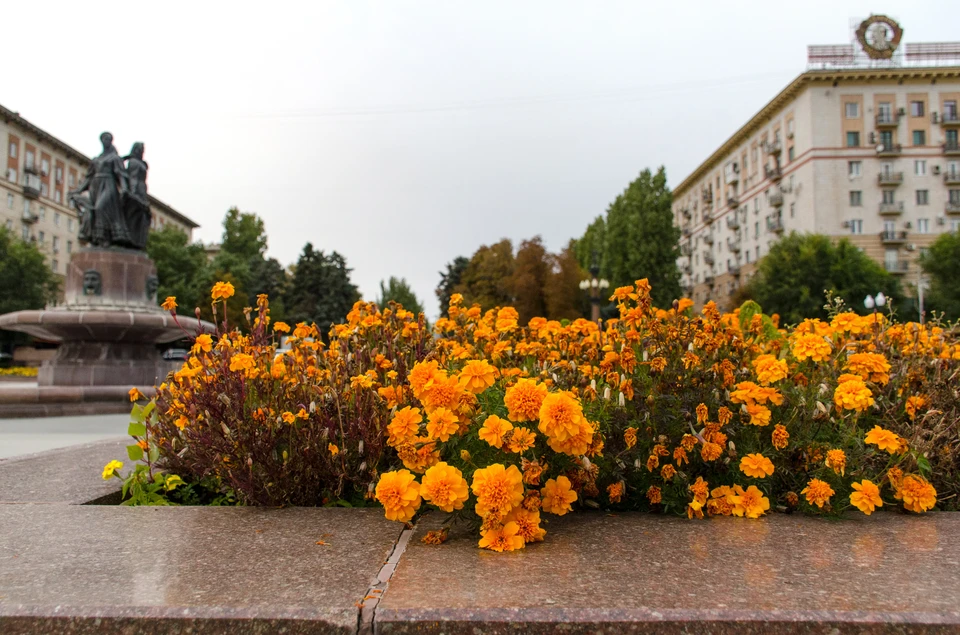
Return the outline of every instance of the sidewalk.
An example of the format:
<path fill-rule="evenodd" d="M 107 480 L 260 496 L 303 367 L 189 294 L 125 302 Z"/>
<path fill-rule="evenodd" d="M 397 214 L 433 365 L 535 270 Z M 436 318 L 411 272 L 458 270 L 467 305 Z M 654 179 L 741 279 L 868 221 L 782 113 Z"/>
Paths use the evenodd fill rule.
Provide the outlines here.
<path fill-rule="evenodd" d="M 0 418 L 0 460 L 17 456 L 102 440 L 125 435 L 130 418 L 128 414 L 108 414 L 102 415 L 7 419 Z"/>

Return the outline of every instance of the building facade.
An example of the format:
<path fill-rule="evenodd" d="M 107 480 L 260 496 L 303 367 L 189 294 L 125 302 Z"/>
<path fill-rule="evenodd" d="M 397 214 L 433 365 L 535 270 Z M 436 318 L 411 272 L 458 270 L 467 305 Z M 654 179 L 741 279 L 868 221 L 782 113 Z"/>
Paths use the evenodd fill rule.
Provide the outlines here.
<path fill-rule="evenodd" d="M 732 296 L 752 275 L 758 262 L 778 238 L 793 231 L 847 238 L 891 272 L 902 277 L 905 290 L 916 289 L 919 271 L 917 259 L 941 232 L 960 230 L 960 65 L 933 67 L 884 67 L 812 70 L 801 74 L 674 189 L 674 218 L 682 233 L 680 266 L 686 291 L 698 307 L 712 299 L 725 309 L 732 308 Z"/>
<path fill-rule="evenodd" d="M 63 275 L 71 253 L 79 247 L 77 236 L 79 229 L 78 212 L 68 198 L 68 192 L 76 187 L 84 177 L 91 161 L 88 157 L 27 121 L 18 114 L 0 106 L 0 139 L 5 141 L 3 171 L 0 177 L 0 223 L 16 236 L 36 243 L 46 257 L 48 263 L 55 273 Z M 197 223 L 156 198 L 149 196 L 152 215 L 151 226 L 156 230 L 171 224 L 191 237 Z"/>

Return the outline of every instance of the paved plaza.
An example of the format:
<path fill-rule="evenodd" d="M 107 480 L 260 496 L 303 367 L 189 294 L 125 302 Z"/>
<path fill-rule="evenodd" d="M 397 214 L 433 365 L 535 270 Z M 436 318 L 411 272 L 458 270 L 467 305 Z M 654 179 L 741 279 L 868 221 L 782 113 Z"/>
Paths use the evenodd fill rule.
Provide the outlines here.
<path fill-rule="evenodd" d="M 36 418 L 0 419 L 0 460 L 21 455 L 124 436 L 129 422 L 129 414 L 108 414 L 104 415 L 71 416 Z"/>

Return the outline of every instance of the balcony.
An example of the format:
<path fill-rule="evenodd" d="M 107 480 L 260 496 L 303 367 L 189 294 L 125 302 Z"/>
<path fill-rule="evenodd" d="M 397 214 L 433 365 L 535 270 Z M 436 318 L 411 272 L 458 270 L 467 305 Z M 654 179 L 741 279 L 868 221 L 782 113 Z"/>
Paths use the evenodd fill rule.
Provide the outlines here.
<path fill-rule="evenodd" d="M 711 266 L 715 263 L 715 259 L 713 255 L 709 252 L 705 252 L 703 257 L 704 263 Z"/>
<path fill-rule="evenodd" d="M 704 190 L 702 194 L 702 199 L 705 204 L 712 204 L 713 200 L 713 196 L 712 191 L 708 190 Z"/>
<path fill-rule="evenodd" d="M 689 275 L 692 273 L 692 266 L 688 263 L 684 263 L 680 268 L 682 273 Z"/>
<path fill-rule="evenodd" d="M 33 165 L 24 168 L 23 181 L 22 180 L 24 198 L 31 199 L 35 199 L 40 196 L 41 184 L 39 170 Z"/>
<path fill-rule="evenodd" d="M 740 223 L 736 215 L 731 215 L 727 217 L 726 222 L 727 227 L 732 230 L 736 230 L 740 228 Z"/>
<path fill-rule="evenodd" d="M 772 181 L 777 182 L 781 180 L 782 176 L 782 169 L 778 166 L 773 168 L 767 167 L 765 169 L 765 174 L 766 178 Z"/>
<path fill-rule="evenodd" d="M 715 244 L 714 243 L 714 237 L 712 234 L 708 233 L 703 236 L 703 240 L 706 244 L 711 245 Z"/>
<path fill-rule="evenodd" d="M 705 209 L 703 212 L 703 222 L 706 224 L 711 224 L 714 220 L 714 214 L 710 211 Z"/>
<path fill-rule="evenodd" d="M 727 203 L 728 207 L 732 208 L 736 208 L 739 204 L 739 197 L 735 194 L 727 196 Z"/>
<path fill-rule="evenodd" d="M 903 172 L 881 172 L 878 176 L 878 183 L 882 186 L 899 186 L 903 181 Z"/>
<path fill-rule="evenodd" d="M 948 201 L 945 208 L 945 212 L 948 214 L 960 214 L 960 201 Z"/>
<path fill-rule="evenodd" d="M 741 250 L 741 240 L 731 237 L 727 238 L 727 246 L 730 251 L 738 254 Z"/>
<path fill-rule="evenodd" d="M 885 144 L 881 143 L 877 148 L 876 152 L 878 157 L 894 157 L 899 156 L 902 152 L 902 144 Z"/>
<path fill-rule="evenodd" d="M 733 264 L 729 266 L 728 271 L 731 274 L 735 276 L 739 276 L 741 272 L 741 264 Z"/>
<path fill-rule="evenodd" d="M 882 215 L 898 215 L 904 213 L 904 203 L 900 201 L 896 202 L 880 203 L 879 212 Z"/>
<path fill-rule="evenodd" d="M 690 209 L 688 208 L 684 208 L 681 210 L 681 214 L 686 221 L 690 221 L 692 219 L 692 215 Z"/>
<path fill-rule="evenodd" d="M 947 185 L 960 185 L 960 172 L 947 171 L 944 175 L 944 183 Z"/>
<path fill-rule="evenodd" d="M 690 236 L 692 232 L 691 228 L 687 227 L 683 227 L 685 228 L 682 228 L 682 235 L 684 238 L 688 238 Z"/>
<path fill-rule="evenodd" d="M 704 276 L 704 283 L 712 286 L 714 283 L 714 275 L 712 274 L 708 274 Z"/>
<path fill-rule="evenodd" d="M 40 217 L 28 210 L 24 210 L 21 217 L 22 222 L 29 224 L 36 223 Z"/>
<path fill-rule="evenodd" d="M 769 217 L 766 222 L 768 231 L 776 233 L 782 233 L 784 229 L 782 218 L 778 217 Z"/>
<path fill-rule="evenodd" d="M 904 274 L 908 272 L 909 268 L 909 261 L 898 260 L 896 261 L 886 261 L 884 264 L 886 271 L 896 274 Z"/>
<path fill-rule="evenodd" d="M 949 127 L 960 126 L 960 115 L 956 112 L 947 111 L 940 114 L 939 120 L 934 123 L 938 123 L 942 126 Z"/>
<path fill-rule="evenodd" d="M 882 231 L 880 235 L 881 242 L 886 245 L 901 244 L 906 242 L 908 233 L 905 231 Z"/>
<path fill-rule="evenodd" d="M 765 142 L 763 145 L 763 149 L 766 154 L 779 155 L 782 151 L 782 145 L 780 139 L 776 139 L 771 142 Z"/>
<path fill-rule="evenodd" d="M 778 207 L 782 207 L 784 203 L 784 198 L 782 192 L 774 192 L 769 195 L 768 201 L 771 206 Z"/>
<path fill-rule="evenodd" d="M 960 141 L 951 141 L 943 144 L 943 151 L 945 155 L 950 156 L 956 156 L 960 155 Z"/>
<path fill-rule="evenodd" d="M 876 128 L 881 129 L 896 128 L 899 124 L 900 116 L 896 113 L 881 112 L 877 115 L 875 120 Z"/>
<path fill-rule="evenodd" d="M 725 184 L 731 184 L 739 182 L 739 175 L 737 171 L 731 170 L 726 170 L 724 177 Z"/>
<path fill-rule="evenodd" d="M 691 256 L 691 247 L 689 243 L 684 243 L 680 245 L 680 252 L 682 256 L 687 257 Z"/>

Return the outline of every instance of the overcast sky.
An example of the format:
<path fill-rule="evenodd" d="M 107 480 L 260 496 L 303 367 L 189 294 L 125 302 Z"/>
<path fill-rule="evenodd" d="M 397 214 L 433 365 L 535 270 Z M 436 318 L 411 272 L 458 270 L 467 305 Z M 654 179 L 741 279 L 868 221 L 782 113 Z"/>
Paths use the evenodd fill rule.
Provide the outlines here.
<path fill-rule="evenodd" d="M 295 2 L 44 2 L 5 2 L 3 46 L 6 61 L 0 103 L 90 156 L 99 154 L 99 132 L 111 130 L 122 153 L 138 140 L 146 142 L 150 193 L 202 224 L 195 236 L 205 242 L 219 241 L 223 214 L 231 206 L 258 213 L 267 223 L 270 255 L 290 265 L 305 243 L 344 254 L 364 297 L 375 299 L 380 279 L 393 275 L 408 279 L 432 316 L 438 312 L 433 291 L 445 262 L 505 237 L 518 241 L 539 234 L 553 251 L 578 235 L 643 168 L 665 165 L 674 186 L 805 67 L 805 45 L 850 42 L 850 18 L 885 12 L 902 23 L 905 42 L 959 40 L 960 2 L 820 1 L 602 1 L 363 2 L 358 0 Z"/>

